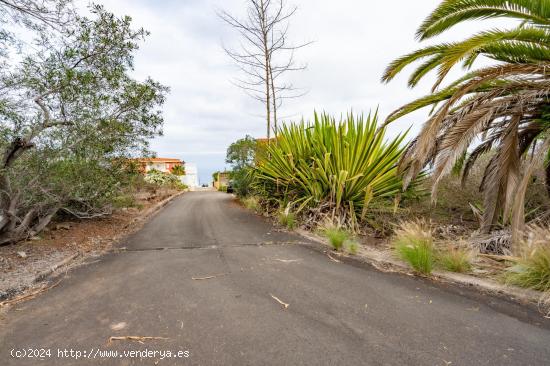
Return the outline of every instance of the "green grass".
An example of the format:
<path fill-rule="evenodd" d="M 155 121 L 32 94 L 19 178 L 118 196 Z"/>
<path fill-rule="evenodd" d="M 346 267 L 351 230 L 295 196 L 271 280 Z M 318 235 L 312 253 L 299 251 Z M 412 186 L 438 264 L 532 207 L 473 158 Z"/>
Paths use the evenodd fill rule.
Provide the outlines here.
<path fill-rule="evenodd" d="M 323 229 L 323 233 L 328 239 L 330 243 L 335 250 L 340 250 L 343 246 L 345 242 L 349 237 L 349 233 L 345 230 L 341 228 L 335 227 L 327 227 Z"/>
<path fill-rule="evenodd" d="M 114 197 L 112 202 L 114 207 L 117 208 L 123 208 L 134 207 L 136 206 L 136 202 L 135 197 L 129 194 L 127 195 L 122 195 Z"/>
<path fill-rule="evenodd" d="M 523 287 L 545 292 L 550 291 L 550 245 L 540 245 L 518 260 L 518 262 L 513 266 L 509 268 L 506 276 L 507 282 Z"/>
<path fill-rule="evenodd" d="M 400 258 L 409 263 L 414 270 L 423 274 L 431 274 L 434 262 L 434 249 L 431 231 L 427 229 L 425 224 L 421 222 L 403 222 L 396 231 L 395 237 L 393 243 L 396 251 Z"/>
<path fill-rule="evenodd" d="M 286 209 L 285 211 L 279 213 L 279 223 L 283 226 L 290 230 L 293 230 L 296 226 L 296 217 L 294 213 L 289 211 L 287 213 Z"/>
<path fill-rule="evenodd" d="M 348 241 L 345 242 L 346 249 L 348 252 L 349 253 L 353 255 L 357 254 L 358 249 L 358 245 L 359 246 L 357 242 L 348 240 Z"/>
<path fill-rule="evenodd" d="M 444 250 L 437 252 L 437 264 L 447 271 L 461 273 L 465 273 L 470 271 L 472 267 L 471 260 L 471 255 L 469 251 L 461 248 L 451 248 Z"/>
<path fill-rule="evenodd" d="M 254 196 L 249 196 L 242 198 L 241 201 L 245 207 L 253 211 L 258 212 L 259 212 L 261 207 L 258 198 Z"/>

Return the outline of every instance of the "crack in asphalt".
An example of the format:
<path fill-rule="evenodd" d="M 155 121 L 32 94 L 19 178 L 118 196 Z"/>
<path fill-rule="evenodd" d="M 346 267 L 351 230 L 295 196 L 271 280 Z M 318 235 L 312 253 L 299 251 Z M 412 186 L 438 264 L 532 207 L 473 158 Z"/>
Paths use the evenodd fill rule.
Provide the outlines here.
<path fill-rule="evenodd" d="M 281 246 L 286 245 L 303 245 L 308 243 L 304 241 L 284 241 L 280 242 L 265 241 L 267 242 L 251 243 L 244 243 L 222 244 L 214 244 L 206 246 L 202 245 L 203 244 L 169 247 L 161 247 L 139 248 L 130 248 L 124 247 L 111 249 L 109 252 L 113 253 L 136 252 L 160 251 L 169 250 L 217 250 L 225 248 L 252 247 L 274 246 L 279 245 Z"/>

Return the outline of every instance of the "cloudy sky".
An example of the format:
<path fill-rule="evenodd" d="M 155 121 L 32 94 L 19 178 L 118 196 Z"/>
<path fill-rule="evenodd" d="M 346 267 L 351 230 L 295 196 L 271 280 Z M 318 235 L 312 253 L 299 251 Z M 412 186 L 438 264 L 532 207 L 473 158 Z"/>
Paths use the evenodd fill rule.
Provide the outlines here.
<path fill-rule="evenodd" d="M 241 75 L 233 62 L 223 53 L 222 44 L 231 45 L 238 43 L 238 36 L 217 17 L 216 12 L 222 9 L 236 15 L 243 14 L 246 7 L 246 0 L 98 0 L 119 16 L 125 14 L 132 16 L 136 26 L 142 26 L 152 33 L 136 55 L 135 76 L 139 78 L 150 76 L 172 88 L 164 109 L 165 122 L 164 136 L 153 140 L 152 147 L 158 156 L 179 158 L 198 164 L 201 183 L 210 182 L 212 172 L 225 167 L 225 151 L 230 143 L 249 134 L 255 137 L 265 137 L 265 124 L 262 105 L 249 97 L 230 82 Z M 299 99 L 288 101 L 279 113 L 288 121 L 311 117 L 314 110 L 340 115 L 351 110 L 357 113 L 365 113 L 378 107 L 382 117 L 406 102 L 429 91 L 430 83 L 426 81 L 412 91 L 406 87 L 406 73 L 387 85 L 380 84 L 380 77 L 387 64 L 393 59 L 418 47 L 413 35 L 419 24 L 440 1 L 434 0 L 411 1 L 407 0 L 388 1 L 330 0 L 286 0 L 290 4 L 296 4 L 299 9 L 291 21 L 290 33 L 293 42 L 315 41 L 311 45 L 297 53 L 297 60 L 308 64 L 307 70 L 295 73 L 289 78 L 292 83 L 309 92 Z M 403 119 L 391 126 L 390 134 L 396 134 L 414 125 L 412 135 L 427 112 L 421 112 Z M 446 40 L 459 38 L 471 32 L 470 25 L 454 30 L 445 36 Z"/>

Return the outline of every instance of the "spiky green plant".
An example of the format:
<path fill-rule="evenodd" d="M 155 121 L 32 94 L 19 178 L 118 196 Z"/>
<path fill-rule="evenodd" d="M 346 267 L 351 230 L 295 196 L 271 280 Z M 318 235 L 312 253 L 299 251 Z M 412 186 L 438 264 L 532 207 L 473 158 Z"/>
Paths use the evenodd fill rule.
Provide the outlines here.
<path fill-rule="evenodd" d="M 366 119 L 361 116 L 355 117 L 350 114 L 341 123 L 326 114 L 318 115 L 316 112 L 313 123 L 294 123 L 283 126 L 279 131 L 276 143 L 269 144 L 262 153 L 255 172 L 255 189 L 269 199 L 287 202 L 299 212 L 306 208 L 315 214 L 329 214 L 352 226 L 358 220 L 365 216 L 372 201 L 389 202 L 393 205 L 393 198 L 401 191 L 402 185 L 397 173 L 396 166 L 403 150 L 401 145 L 404 135 L 388 140 L 385 136 L 385 129 L 377 127 L 377 114 L 369 115 Z"/>
<path fill-rule="evenodd" d="M 278 219 L 280 224 L 290 230 L 293 230 L 296 226 L 297 222 L 296 221 L 296 216 L 287 206 L 287 209 L 283 210 L 279 213 Z"/>
<path fill-rule="evenodd" d="M 550 144 L 548 133 L 550 118 L 550 0 L 443 0 L 418 29 L 417 36 L 421 41 L 438 35 L 465 21 L 504 17 L 517 20 L 516 26 L 508 29 L 494 29 L 480 32 L 462 41 L 443 43 L 426 47 L 399 58 L 389 65 L 382 80 L 389 82 L 409 64 L 420 61 L 420 66 L 410 75 L 409 86 L 413 87 L 431 71 L 437 70 L 437 78 L 431 94 L 399 108 L 388 117 L 387 123 L 421 108 L 430 106 L 433 113 L 401 161 L 400 167 L 408 169 L 404 181 L 405 185 L 427 164 L 433 164 L 433 191 L 434 200 L 438 183 L 460 160 L 471 144 L 480 139 L 481 143 L 469 154 L 463 168 L 463 182 L 468 176 L 468 172 L 478 157 L 491 151 L 495 152 L 485 170 L 482 188 L 485 198 L 482 231 L 489 232 L 501 213 L 506 220 L 513 216 L 513 230 L 516 234 L 523 225 L 523 204 L 526 188 L 535 163 L 541 164 L 541 159 L 523 159 L 540 138 L 548 141 L 538 145 L 542 151 L 532 152 L 535 156 L 542 156 Z M 439 88 L 445 77 L 454 66 L 461 63 L 464 68 L 471 69 L 480 55 L 498 62 L 494 65 L 474 70 L 444 88 Z"/>

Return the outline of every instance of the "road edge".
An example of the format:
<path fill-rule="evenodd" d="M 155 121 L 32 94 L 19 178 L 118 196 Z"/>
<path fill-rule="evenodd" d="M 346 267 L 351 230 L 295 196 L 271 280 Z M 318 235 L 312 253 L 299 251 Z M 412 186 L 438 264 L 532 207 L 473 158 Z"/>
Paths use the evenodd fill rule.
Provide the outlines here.
<path fill-rule="evenodd" d="M 421 276 L 424 278 L 435 281 L 454 284 L 477 289 L 490 294 L 500 296 L 508 296 L 513 300 L 520 303 L 525 303 L 538 304 L 542 295 L 537 291 L 499 283 L 491 280 L 478 278 L 470 275 L 439 271 L 433 271 L 430 276 Z M 415 275 L 414 271 L 402 261 L 390 257 L 379 251 L 364 249 L 356 255 L 339 255 L 337 259 L 347 262 L 354 262 L 360 264 L 368 264 L 380 271 L 389 272 L 397 272 L 408 275 Z M 295 229 L 294 232 L 307 239 L 322 245 L 321 249 L 333 251 L 327 239 L 303 229 Z"/>
<path fill-rule="evenodd" d="M 8 303 L 30 289 L 32 289 L 34 285 L 45 282 L 51 278 L 56 277 L 62 268 L 70 269 L 85 264 L 85 260 L 98 255 L 97 254 L 91 254 L 87 255 L 81 252 L 77 252 L 70 255 L 55 263 L 45 270 L 36 274 L 32 280 L 32 285 L 22 288 L 8 288 L 5 292 L 12 295 L 2 299 L 0 303 Z M 113 242 L 112 246 L 119 244 L 122 240 L 140 230 L 142 226 L 165 207 L 169 203 L 176 198 L 182 195 L 186 191 L 182 191 L 174 194 L 155 204 L 144 211 L 143 214 L 135 218 L 122 228 L 126 229 L 134 225 L 136 226 L 128 232 L 112 238 Z M 75 263 L 78 258 L 81 263 Z M 113 248 L 103 251 L 106 253 Z M 100 255 L 105 253 L 100 253 Z"/>

